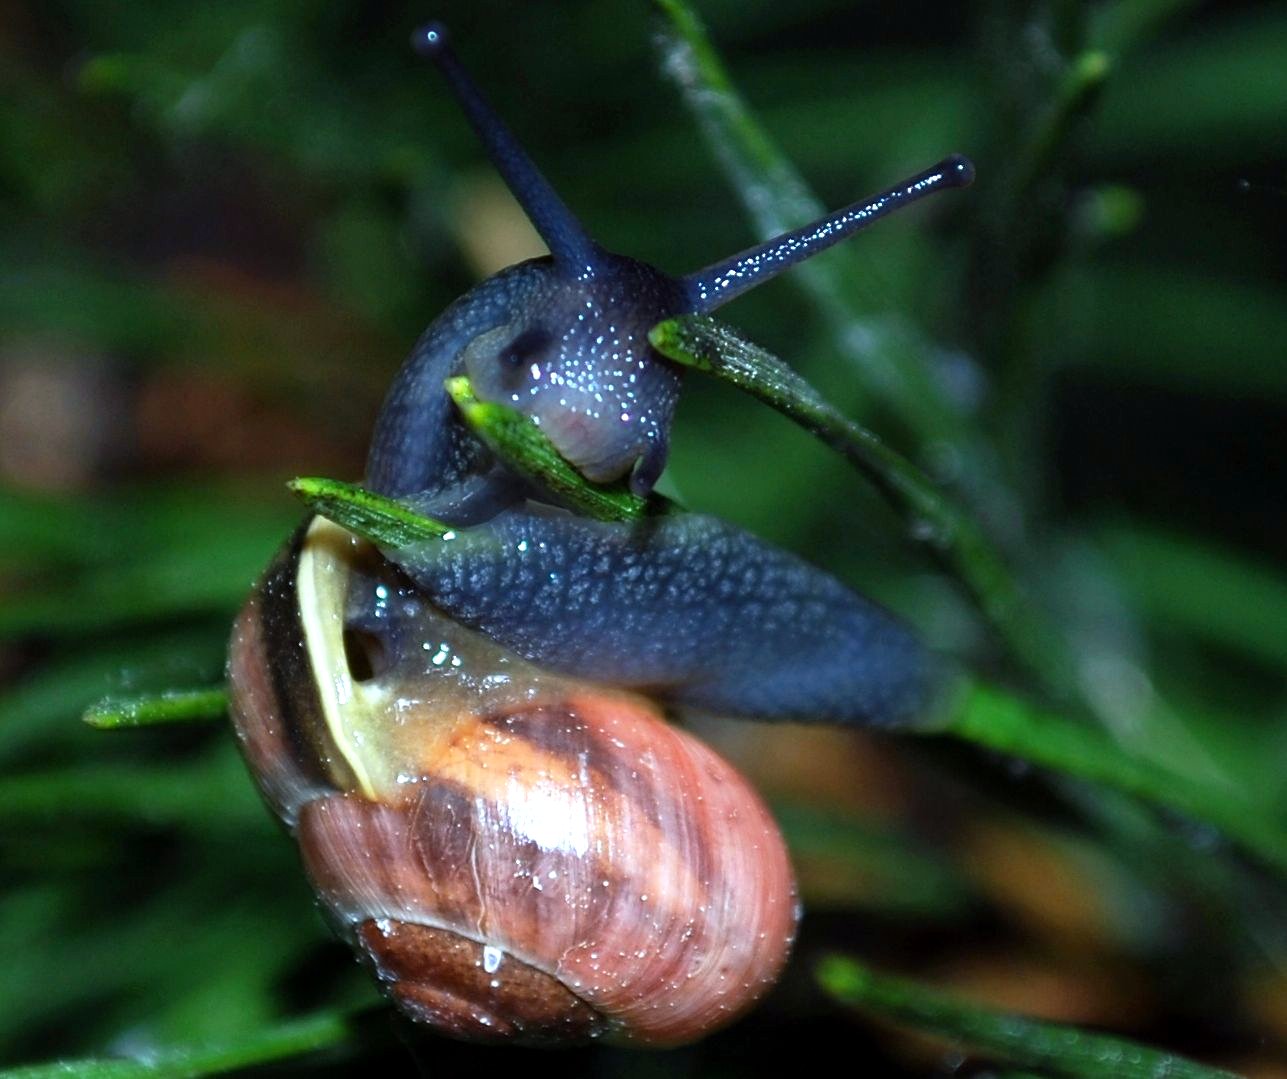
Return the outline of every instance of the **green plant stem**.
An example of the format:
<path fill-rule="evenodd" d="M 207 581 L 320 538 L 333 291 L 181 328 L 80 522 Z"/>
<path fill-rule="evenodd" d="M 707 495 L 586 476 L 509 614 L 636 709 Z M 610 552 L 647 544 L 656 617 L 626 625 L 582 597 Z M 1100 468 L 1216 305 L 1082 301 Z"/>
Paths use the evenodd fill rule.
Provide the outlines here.
<path fill-rule="evenodd" d="M 877 972 L 849 958 L 833 955 L 821 961 L 816 978 L 827 992 L 841 1002 L 947 1040 L 978 1049 L 1005 1062 L 1075 1079 L 1233 1079 L 1232 1073 L 1200 1065 L 1178 1055 L 1124 1039 L 1061 1024 L 993 1010 L 965 1002 L 909 980 Z"/>
<path fill-rule="evenodd" d="M 327 1012 L 287 1022 L 246 1036 L 242 1039 L 209 1046 L 191 1046 L 160 1049 L 141 1059 L 90 1058 L 27 1066 L 0 1071 L 0 1079 L 138 1079 L 162 1077 L 173 1079 L 213 1075 L 342 1046 L 354 1038 L 356 1017 L 346 1013 Z"/>
<path fill-rule="evenodd" d="M 1113 56 L 1121 55 L 1154 35 L 1167 22 L 1176 18 L 1195 5 L 1196 0 L 1117 0 L 1117 2 L 1095 9 L 1091 16 L 1092 38 L 1096 45 Z"/>
<path fill-rule="evenodd" d="M 213 626 L 165 630 L 156 635 L 122 635 L 120 640 L 105 640 L 91 648 L 75 647 L 51 653 L 47 662 L 0 694 L 0 767 L 22 758 L 41 743 L 47 749 L 79 741 L 85 732 L 64 721 L 67 716 L 83 712 L 87 703 L 104 696 L 105 687 L 118 686 L 116 696 L 126 696 L 120 689 L 122 671 L 128 671 L 132 695 L 216 678 L 226 658 L 227 622 Z"/>
<path fill-rule="evenodd" d="M 1287 668 L 1287 576 L 1272 565 L 1190 536 L 1136 523 L 1115 522 L 1096 531 L 1097 545 L 1108 553 L 1124 589 L 1147 616 L 1169 633 L 1187 634 L 1243 653 L 1280 668 Z"/>
<path fill-rule="evenodd" d="M 383 497 L 356 485 L 322 478 L 298 478 L 287 484 L 288 488 L 299 497 L 315 512 L 378 544 L 395 548 L 430 539 L 438 539 L 451 530 L 451 526 L 419 514 L 395 500 Z"/>
<path fill-rule="evenodd" d="M 1072 59 L 1044 112 L 1036 118 L 1028 137 L 1020 147 L 1012 171 L 1016 195 L 1028 193 L 1050 169 L 1060 149 L 1067 141 L 1074 126 L 1093 106 L 1111 71 L 1112 63 L 1107 53 L 1099 50 L 1086 50 Z"/>
<path fill-rule="evenodd" d="M 665 21 L 663 71 L 679 88 L 763 240 L 822 217 L 826 209 L 742 100 L 698 16 L 684 0 L 653 0 Z M 955 439 L 962 419 L 928 371 L 928 348 L 905 326 L 896 327 L 881 314 L 890 306 L 882 297 L 870 297 L 863 306 L 854 299 L 872 275 L 865 273 L 843 245 L 823 259 L 806 263 L 792 273 L 807 289 L 829 326 L 838 352 L 852 359 L 868 394 L 887 403 L 925 441 Z"/>
<path fill-rule="evenodd" d="M 1058 690 L 1064 684 L 1067 667 L 1062 640 L 1033 614 L 1009 569 L 969 514 L 946 498 L 932 480 L 867 429 L 841 415 L 810 384 L 775 355 L 749 341 L 729 327 L 707 316 L 683 316 L 657 324 L 649 334 L 653 346 L 669 359 L 723 379 L 783 414 L 847 459 L 881 492 L 903 519 L 911 538 L 927 547 L 939 563 L 960 582 L 972 601 L 1014 657 L 1047 688 Z"/>
<path fill-rule="evenodd" d="M 633 493 L 625 483 L 595 484 L 588 481 L 561 455 L 541 429 L 527 416 L 504 405 L 478 400 L 467 377 L 447 378 L 445 385 L 467 425 L 512 471 L 551 493 L 558 502 L 579 514 L 607 521 L 627 521 L 641 516 L 648 509 L 648 500 Z"/>
<path fill-rule="evenodd" d="M 1192 820 L 1211 824 L 1248 852 L 1283 873 L 1287 873 L 1287 828 L 1256 811 L 1235 789 L 1202 784 L 1129 754 L 1100 727 L 1070 721 L 1061 715 L 1043 710 L 1002 688 L 963 678 L 959 697 L 947 712 L 945 722 L 925 733 L 949 736 L 1044 767 L 1059 773 L 1125 792 L 1150 804 L 1172 810 Z"/>
<path fill-rule="evenodd" d="M 84 722 L 98 730 L 112 730 L 179 723 L 212 721 L 222 718 L 227 711 L 228 701 L 227 691 L 222 687 L 208 687 L 199 689 L 171 690 L 155 694 L 126 698 L 108 697 L 90 706 L 83 715 Z"/>

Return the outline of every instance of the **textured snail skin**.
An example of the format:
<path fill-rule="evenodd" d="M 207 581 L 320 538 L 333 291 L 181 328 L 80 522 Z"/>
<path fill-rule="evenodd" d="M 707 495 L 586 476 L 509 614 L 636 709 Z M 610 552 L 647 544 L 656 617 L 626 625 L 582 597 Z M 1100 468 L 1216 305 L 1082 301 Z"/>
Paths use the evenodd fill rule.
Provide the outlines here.
<path fill-rule="evenodd" d="M 659 321 L 686 308 L 680 283 L 642 262 L 600 251 L 595 274 L 584 278 L 567 276 L 548 257 L 521 263 L 488 279 L 451 305 L 425 332 L 393 382 L 376 425 L 367 463 L 366 486 L 385 495 L 434 494 L 476 470 L 479 459 L 478 443 L 464 429 L 442 387 L 445 378 L 465 372 L 482 398 L 499 402 L 534 417 L 561 453 L 592 481 L 613 480 L 634 469 L 632 481 L 641 493 L 650 490 L 665 465 L 670 428 L 680 384 L 678 369 L 649 346 L 648 330 Z"/>
<path fill-rule="evenodd" d="M 387 993 L 410 1016 L 455 1036 L 560 1043 L 598 1037 L 651 1045 L 675 1045 L 698 1037 L 736 1017 L 774 982 L 788 954 L 798 912 L 792 874 L 779 832 L 756 794 L 735 770 L 695 738 L 667 723 L 650 701 L 547 674 L 441 615 L 394 569 L 332 524 L 314 522 L 275 563 L 237 621 L 230 652 L 234 723 L 264 797 L 298 838 L 308 875 L 332 919 L 374 970 Z M 298 632 L 291 666 L 268 663 L 275 639 Z M 369 652 L 353 676 L 353 634 Z"/>
<path fill-rule="evenodd" d="M 478 630 L 541 667 L 609 685 L 636 688 L 678 706 L 743 718 L 842 723 L 878 727 L 910 727 L 934 717 L 932 704 L 945 674 L 944 665 L 893 615 L 802 560 L 716 518 L 695 514 L 658 517 L 631 528 L 548 511 L 515 508 L 442 539 L 391 550 L 387 554 L 452 618 Z"/>
<path fill-rule="evenodd" d="M 440 23 L 417 29 L 412 45 L 436 63 L 489 156 L 552 253 L 497 273 L 452 304 L 431 324 L 396 377 L 380 413 L 367 460 L 365 485 L 459 529 L 449 540 L 385 553 L 450 615 L 542 667 L 611 687 L 631 687 L 672 704 L 753 719 L 833 722 L 894 728 L 932 724 L 946 667 L 892 616 L 821 571 L 728 525 L 698 516 L 617 525 L 548 515 L 551 492 L 535 489 L 488 454 L 456 414 L 442 383 L 450 376 L 466 373 L 478 398 L 519 410 L 534 420 L 566 460 L 591 482 L 628 478 L 636 494 L 649 494 L 664 467 L 679 385 L 679 369 L 650 346 L 647 333 L 660 320 L 683 313 L 707 313 L 921 197 L 972 182 L 973 167 L 955 154 L 883 192 L 681 278 L 603 248 L 586 232 L 467 74 Z"/>

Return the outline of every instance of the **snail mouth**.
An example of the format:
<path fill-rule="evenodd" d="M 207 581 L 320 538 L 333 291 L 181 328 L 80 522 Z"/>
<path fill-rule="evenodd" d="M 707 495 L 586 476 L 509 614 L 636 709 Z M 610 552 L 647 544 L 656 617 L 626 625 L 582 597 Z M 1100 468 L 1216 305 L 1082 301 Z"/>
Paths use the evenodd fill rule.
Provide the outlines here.
<path fill-rule="evenodd" d="M 639 432 L 626 422 L 611 420 L 565 409 L 538 418 L 540 427 L 557 450 L 582 476 L 594 483 L 608 483 L 619 479 L 629 473 L 641 455 Z"/>
<path fill-rule="evenodd" d="M 384 990 L 415 1019 L 453 1037 L 477 1041 L 505 1041 L 540 1045 L 594 1040 L 611 1030 L 607 1020 L 553 977 L 508 954 L 446 929 L 384 918 L 367 920 L 356 927 L 356 943 L 374 968 Z"/>

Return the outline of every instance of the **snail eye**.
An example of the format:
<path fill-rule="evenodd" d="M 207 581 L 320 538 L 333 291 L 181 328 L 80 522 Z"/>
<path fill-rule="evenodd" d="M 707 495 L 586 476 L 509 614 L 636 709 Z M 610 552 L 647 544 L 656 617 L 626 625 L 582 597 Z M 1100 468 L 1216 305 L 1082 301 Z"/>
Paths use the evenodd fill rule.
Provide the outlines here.
<path fill-rule="evenodd" d="M 552 335 L 542 327 L 530 327 L 522 331 L 498 352 L 499 365 L 505 377 L 513 377 L 529 368 L 532 362 L 538 361 L 552 343 Z"/>
<path fill-rule="evenodd" d="M 346 662 L 352 679 L 359 683 L 370 681 L 387 672 L 393 663 L 386 640 L 378 634 L 355 626 L 347 626 L 342 634 Z"/>

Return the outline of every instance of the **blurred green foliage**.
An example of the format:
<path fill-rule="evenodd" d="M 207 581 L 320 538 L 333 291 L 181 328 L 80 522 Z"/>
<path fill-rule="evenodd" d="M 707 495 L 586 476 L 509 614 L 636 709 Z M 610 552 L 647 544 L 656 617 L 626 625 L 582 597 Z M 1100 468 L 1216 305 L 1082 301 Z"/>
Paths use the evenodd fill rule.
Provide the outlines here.
<path fill-rule="evenodd" d="M 1234 797 L 1270 832 L 1287 828 L 1287 365 L 1287 152 L 1282 141 L 1287 4 L 1202 5 L 1175 0 L 918 5 L 701 1 L 712 53 L 676 2 L 366 4 L 244 0 L 208 5 L 16 1 L 0 17 L 0 952 L 0 1062 L 113 1054 L 222 1069 L 324 1043 L 344 1050 L 300 1069 L 407 1068 L 421 1051 L 438 1067 L 477 1066 L 475 1053 L 337 1019 L 378 998 L 316 916 L 292 848 L 261 809 L 226 731 L 169 729 L 102 735 L 77 721 L 94 700 L 217 683 L 232 613 L 299 513 L 280 484 L 293 475 L 359 476 L 366 433 L 392 372 L 424 324 L 524 238 L 488 239 L 492 175 L 442 86 L 406 46 L 410 28 L 432 15 L 450 21 L 463 57 L 590 231 L 611 248 L 683 273 L 751 244 L 756 235 L 877 189 L 957 149 L 976 160 L 977 186 L 914 210 L 721 312 L 966 505 L 1011 566 L 1030 610 L 1058 631 L 1057 677 L 1034 681 L 873 491 L 803 432 L 726 388 L 690 375 L 667 480 L 688 506 L 725 517 L 805 555 L 895 608 L 971 669 L 1074 718 L 1140 763 Z M 869 747 L 904 792 L 895 819 L 784 795 L 781 817 L 806 874 L 802 960 L 756 1017 L 692 1050 L 662 1058 L 594 1050 L 569 1055 L 566 1067 L 600 1074 L 767 1071 L 802 1041 L 887 1070 L 931 1059 L 825 1004 L 807 957 L 837 946 L 927 978 L 954 958 L 1034 956 L 1106 1003 L 1073 1016 L 1232 1067 L 1267 1070 L 1287 1052 L 1287 912 L 1282 879 L 1191 818 L 1163 819 L 1126 796 L 964 749 L 886 742 Z M 1070 940 L 1036 928 L 976 849 L 976 823 L 1019 822 L 1083 875 L 1061 909 L 1098 911 Z"/>

